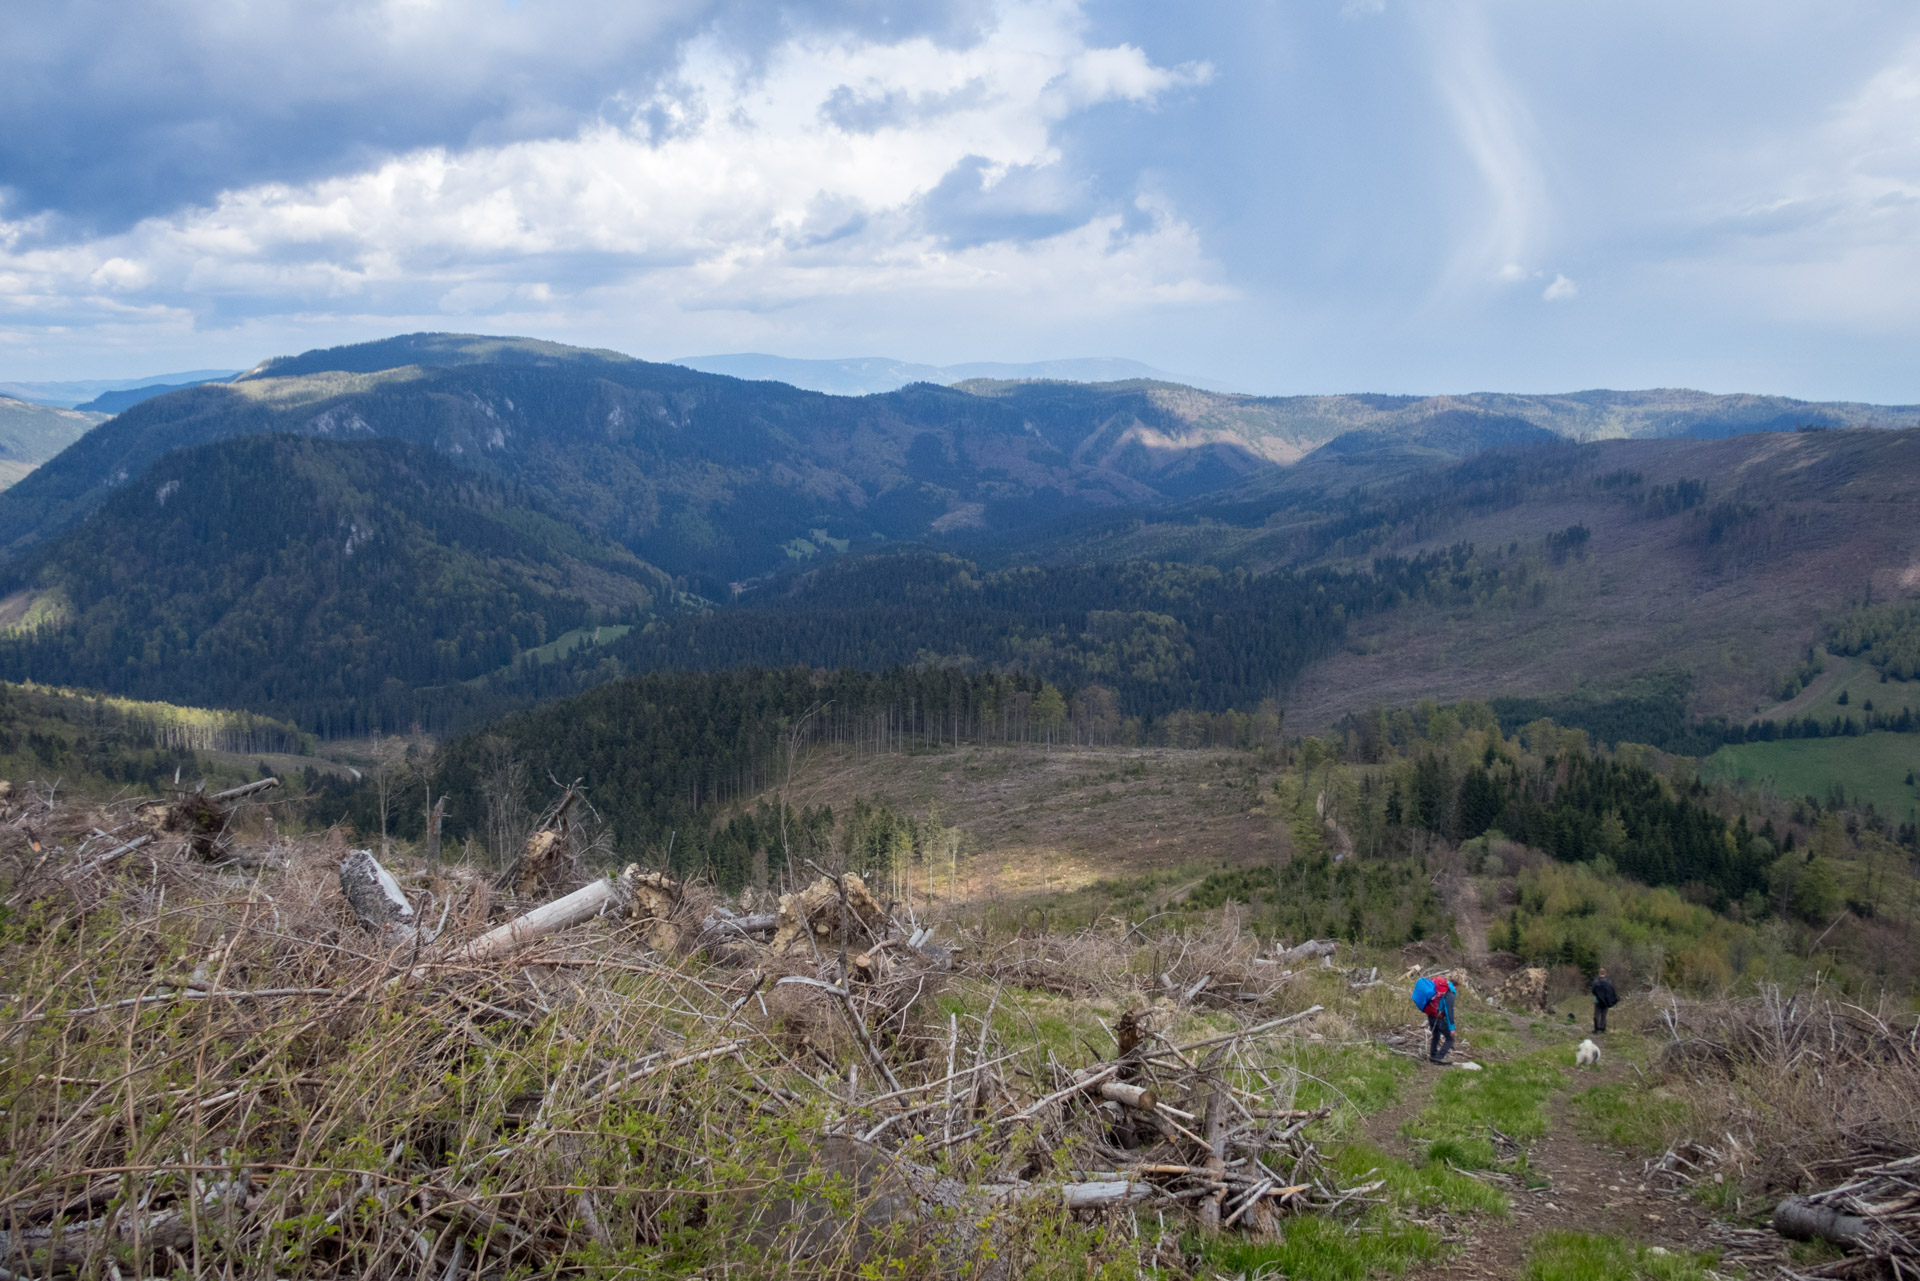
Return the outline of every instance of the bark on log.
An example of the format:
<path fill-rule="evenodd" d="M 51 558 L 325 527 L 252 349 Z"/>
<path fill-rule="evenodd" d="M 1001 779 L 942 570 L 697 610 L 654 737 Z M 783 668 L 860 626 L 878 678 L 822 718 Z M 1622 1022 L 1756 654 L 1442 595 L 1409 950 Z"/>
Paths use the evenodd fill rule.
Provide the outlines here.
<path fill-rule="evenodd" d="M 215 802 L 234 801 L 279 786 L 280 780 L 276 777 L 269 777 L 213 794 L 205 799 Z"/>
<path fill-rule="evenodd" d="M 590 885 L 535 909 L 477 938 L 450 954 L 447 960 L 453 963 L 480 962 L 508 954 L 527 944 L 602 914 L 610 908 L 622 908 L 630 897 L 630 890 L 619 879 L 601 878 Z"/>
<path fill-rule="evenodd" d="M 369 850 L 352 850 L 343 859 L 339 874 L 342 891 L 362 927 L 389 947 L 405 946 L 419 940 L 414 910 L 396 881 Z"/>
<path fill-rule="evenodd" d="M 697 942 L 703 945 L 731 939 L 770 936 L 778 926 L 778 916 L 774 913 L 743 916 L 709 916 L 702 924 Z"/>
<path fill-rule="evenodd" d="M 1842 1246 L 1859 1245 L 1867 1235 L 1869 1224 L 1866 1219 L 1842 1213 L 1832 1207 L 1818 1204 L 1801 1197 L 1788 1197 L 1777 1206 L 1773 1216 L 1773 1227 L 1782 1236 L 1804 1241 L 1819 1238 Z"/>
<path fill-rule="evenodd" d="M 1137 1202 L 1152 1196 L 1155 1189 L 1149 1184 L 1118 1181 L 1096 1181 L 1062 1185 L 1060 1189 L 1066 1208 L 1070 1210 L 1097 1209 Z"/>
<path fill-rule="evenodd" d="M 1155 1111 L 1157 1097 L 1151 1088 L 1111 1081 L 1107 1081 L 1100 1086 L 1098 1092 L 1101 1098 L 1143 1111 Z"/>
<path fill-rule="evenodd" d="M 1216 1077 L 1219 1050 L 1209 1057 L 1208 1091 L 1205 1109 L 1205 1139 L 1208 1149 L 1206 1168 L 1211 1179 L 1222 1184 L 1221 1190 L 1203 1199 L 1199 1207 L 1200 1226 L 1204 1232 L 1217 1233 L 1221 1227 L 1221 1204 L 1224 1191 L 1225 1159 L 1227 1132 L 1226 1086 Z"/>

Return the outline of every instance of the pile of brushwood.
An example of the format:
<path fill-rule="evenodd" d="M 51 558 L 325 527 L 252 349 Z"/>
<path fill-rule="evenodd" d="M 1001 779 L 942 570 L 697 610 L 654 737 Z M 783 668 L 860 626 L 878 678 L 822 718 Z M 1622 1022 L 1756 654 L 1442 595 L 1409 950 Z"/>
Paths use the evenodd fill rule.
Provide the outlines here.
<path fill-rule="evenodd" d="M 1920 1278 L 1920 1021 L 1887 1007 L 1870 1011 L 1817 986 L 1791 994 L 1772 987 L 1744 1000 L 1690 1001 L 1670 999 L 1651 1024 L 1666 1037 L 1653 1065 L 1655 1083 L 1686 1104 L 1695 1137 L 1675 1144 L 1647 1164 L 1648 1182 L 1673 1187 L 1727 1183 L 1773 1206 L 1772 1226 L 1782 1238 L 1826 1241 L 1846 1252 L 1839 1259 L 1800 1271 L 1783 1266 L 1780 1273 L 1789 1277 Z"/>
<path fill-rule="evenodd" d="M 728 903 L 706 887 L 631 867 L 614 876 L 589 875 L 569 792 L 501 875 L 353 850 L 337 834 L 283 838 L 247 810 L 261 795 L 178 796 L 160 805 L 94 806 L 20 797 L 0 824 L 0 1267 L 13 1276 L 435 1277 L 635 1274 L 1086 1276 L 1107 1265 L 1179 1277 L 1193 1232 L 1279 1233 L 1294 1214 L 1353 1216 L 1385 1197 L 1377 1180 L 1340 1187 L 1312 1137 L 1326 1110 L 1295 1106 L 1294 1043 L 1320 1007 L 1288 1011 L 1270 958 L 1198 988 L 1202 951 L 1111 936 L 1073 957 L 936 942 L 932 927 L 880 900 L 858 876 L 815 867 L 785 895 Z M 1109 975 L 1109 995 L 1149 972 L 1194 1004 L 1135 989 L 1100 1046 L 1049 1041 L 1037 1031 L 1015 983 L 1070 969 Z"/>

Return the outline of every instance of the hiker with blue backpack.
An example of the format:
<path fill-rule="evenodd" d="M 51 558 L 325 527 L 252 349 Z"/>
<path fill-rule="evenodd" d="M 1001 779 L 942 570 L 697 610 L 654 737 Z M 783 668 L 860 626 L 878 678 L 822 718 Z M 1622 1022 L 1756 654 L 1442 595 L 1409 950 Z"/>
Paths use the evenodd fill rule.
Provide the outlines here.
<path fill-rule="evenodd" d="M 1453 993 L 1444 975 L 1418 978 L 1411 994 L 1412 1003 L 1427 1016 L 1430 1035 L 1429 1059 L 1432 1063 L 1443 1064 L 1454 1045 L 1455 1022 Z"/>

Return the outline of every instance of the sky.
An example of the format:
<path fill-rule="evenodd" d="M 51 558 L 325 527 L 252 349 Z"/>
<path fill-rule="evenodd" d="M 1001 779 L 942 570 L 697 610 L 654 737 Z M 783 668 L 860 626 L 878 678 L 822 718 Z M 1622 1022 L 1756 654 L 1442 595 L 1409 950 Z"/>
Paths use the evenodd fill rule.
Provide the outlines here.
<path fill-rule="evenodd" d="M 1920 392 L 1920 5 L 1874 0 L 1624 0 L 1589 6 L 1521 0 L 955 0 L 941 2 L 705 0 L 66 0 L 0 7 L 0 381 L 133 376 L 191 367 L 246 367 L 270 355 L 424 329 L 525 334 L 663 358 L 744 350 L 811 358 L 876 355 L 935 364 L 1115 355 L 1260 393 L 1541 391 L 1668 386 L 1912 404 Z"/>

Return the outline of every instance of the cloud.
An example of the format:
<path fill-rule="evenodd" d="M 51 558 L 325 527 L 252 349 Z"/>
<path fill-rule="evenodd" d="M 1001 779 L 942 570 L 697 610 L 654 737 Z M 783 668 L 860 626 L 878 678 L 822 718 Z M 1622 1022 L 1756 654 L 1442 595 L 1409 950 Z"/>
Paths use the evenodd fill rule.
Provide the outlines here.
<path fill-rule="evenodd" d="M 1920 301 L 1908 284 L 1920 271 L 1920 40 L 1908 40 L 1867 73 L 1848 94 L 1804 113 L 1807 125 L 1766 138 L 1763 144 L 1716 167 L 1713 194 L 1685 212 L 1693 220 L 1657 265 L 1673 292 L 1713 297 L 1750 318 L 1766 317 L 1777 323 L 1818 324 L 1849 330 L 1920 327 Z"/>
<path fill-rule="evenodd" d="M 1482 193 L 1481 207 L 1456 247 L 1445 281 L 1455 288 L 1488 280 L 1510 282 L 1527 274 L 1522 265 L 1535 253 L 1548 200 L 1535 154 L 1534 128 L 1529 110 L 1496 59 L 1484 12 L 1475 0 L 1462 0 L 1457 4 L 1437 9 L 1429 16 L 1436 86 L 1453 124 L 1455 138 L 1473 169 Z"/>
<path fill-rule="evenodd" d="M 1546 301 L 1561 301 L 1571 299 L 1579 294 L 1577 283 L 1563 274 L 1556 274 L 1553 279 L 1544 289 L 1541 296 Z"/>
<path fill-rule="evenodd" d="M 673 66 L 571 134 L 482 145 L 417 147 L 362 167 L 308 181 L 238 184 L 205 203 L 144 218 L 120 233 L 61 239 L 48 214 L 0 223 L 0 321 L 34 325 L 120 322 L 135 308 L 172 319 L 184 310 L 217 325 L 276 310 L 307 315 L 498 313 L 540 304 L 614 305 L 610 293 L 688 307 L 781 307 L 816 291 L 1012 289 L 1040 279 L 1104 304 L 1223 295 L 1191 229 L 1168 202 L 1143 193 L 1101 196 L 1062 152 L 1054 133 L 1071 116 L 1104 105 L 1149 109 L 1171 92 L 1206 82 L 1206 66 L 1159 67 L 1135 45 L 1089 46 L 1077 6 L 1058 0 L 1014 0 L 965 41 L 919 33 L 878 40 L 856 31 L 800 32 L 763 49 L 743 48 L 716 26 L 684 42 Z"/>

